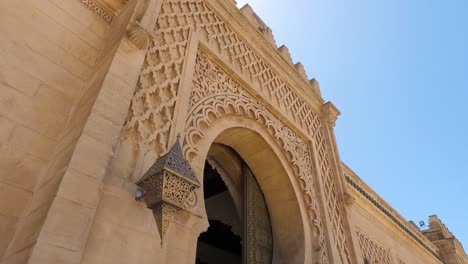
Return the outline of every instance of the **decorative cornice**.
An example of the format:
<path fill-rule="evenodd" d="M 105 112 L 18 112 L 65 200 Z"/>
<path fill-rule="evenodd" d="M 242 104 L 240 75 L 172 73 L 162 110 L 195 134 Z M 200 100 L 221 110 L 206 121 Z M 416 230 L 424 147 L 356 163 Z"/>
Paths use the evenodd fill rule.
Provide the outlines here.
<path fill-rule="evenodd" d="M 333 103 L 329 101 L 329 102 L 326 103 L 322 105 L 321 118 L 331 126 L 335 126 L 336 121 L 339 115 L 341 114 L 339 110 L 335 107 Z"/>
<path fill-rule="evenodd" d="M 438 254 L 436 253 L 425 243 L 415 234 L 403 223 L 389 211 L 380 203 L 364 190 L 361 186 L 351 179 L 351 176 L 345 175 L 345 180 L 365 198 L 372 203 L 375 207 L 389 218 L 401 229 L 406 233 L 430 253 L 443 263 L 444 263 Z"/>

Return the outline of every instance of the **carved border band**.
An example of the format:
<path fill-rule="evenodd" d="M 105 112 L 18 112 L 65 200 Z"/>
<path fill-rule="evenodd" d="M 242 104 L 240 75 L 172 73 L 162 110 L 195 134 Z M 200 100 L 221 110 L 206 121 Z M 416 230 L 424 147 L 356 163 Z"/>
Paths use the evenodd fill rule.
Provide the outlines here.
<path fill-rule="evenodd" d="M 94 0 L 80 0 L 83 5 L 94 12 L 95 13 L 102 18 L 103 18 L 106 23 L 111 24 L 113 21 L 115 17 L 112 13 L 108 11 L 98 3 Z"/>

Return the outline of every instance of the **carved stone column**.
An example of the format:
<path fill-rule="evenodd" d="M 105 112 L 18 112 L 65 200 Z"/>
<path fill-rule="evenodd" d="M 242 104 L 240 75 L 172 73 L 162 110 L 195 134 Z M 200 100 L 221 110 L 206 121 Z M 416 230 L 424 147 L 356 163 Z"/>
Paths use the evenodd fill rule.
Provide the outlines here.
<path fill-rule="evenodd" d="M 342 218 L 345 235 L 349 247 L 348 252 L 351 263 L 357 263 L 357 260 L 353 244 L 351 231 L 347 214 L 346 204 L 349 204 L 348 194 L 344 179 L 344 175 L 342 169 L 334 131 L 335 124 L 338 117 L 341 113 L 330 101 L 322 105 L 320 118 L 322 123 L 322 128 L 325 138 L 330 159 L 330 164 L 332 173 L 335 178 L 335 180 L 337 191 L 337 198 L 339 205 L 339 207 Z"/>

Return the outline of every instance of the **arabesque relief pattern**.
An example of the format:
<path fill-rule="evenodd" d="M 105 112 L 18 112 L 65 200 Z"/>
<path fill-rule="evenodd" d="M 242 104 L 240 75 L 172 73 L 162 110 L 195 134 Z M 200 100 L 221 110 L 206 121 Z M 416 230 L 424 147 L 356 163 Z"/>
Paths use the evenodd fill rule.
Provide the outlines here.
<path fill-rule="evenodd" d="M 187 49 L 189 35 L 191 31 L 200 32 L 207 36 L 212 45 L 216 47 L 229 58 L 229 62 L 237 66 L 243 75 L 248 76 L 261 89 L 257 92 L 268 101 L 279 111 L 301 129 L 313 137 L 314 146 L 317 151 L 323 186 L 327 213 L 332 222 L 331 229 L 333 233 L 335 245 L 339 252 L 342 263 L 349 263 L 348 245 L 344 233 L 344 227 L 337 195 L 336 182 L 331 171 L 329 159 L 321 122 L 318 117 L 302 98 L 291 89 L 233 30 L 211 10 L 203 0 L 165 0 L 162 5 L 153 36 L 153 43 L 148 52 L 132 102 L 124 136 L 135 135 L 138 147 L 145 152 L 150 151 L 157 156 L 168 151 L 168 137 L 174 122 L 174 117 L 179 91 L 179 87 L 184 59 Z"/>
<path fill-rule="evenodd" d="M 212 125 L 215 120 L 226 115 L 241 115 L 252 119 L 262 124 L 271 134 L 286 153 L 294 167 L 297 176 L 303 189 L 304 197 L 309 208 L 309 217 L 312 226 L 314 238 L 314 246 L 317 251 L 321 263 L 328 263 L 323 228 L 320 215 L 312 173 L 312 161 L 308 142 L 294 132 L 264 107 L 246 91 L 203 52 L 199 51 L 197 55 L 194 77 L 194 85 L 191 94 L 191 101 L 186 126 L 184 141 L 184 154 L 190 161 L 198 154 L 197 145 L 204 136 L 204 131 Z"/>
<path fill-rule="evenodd" d="M 328 155 L 327 148 L 326 138 L 320 122 L 318 120 L 312 125 L 316 127 L 313 139 L 315 144 L 319 168 L 321 172 L 323 188 L 326 197 L 325 201 L 328 215 L 331 222 L 331 229 L 335 240 L 336 246 L 341 254 L 339 257 L 341 258 L 341 263 L 351 263 L 350 259 L 350 255 L 347 243 L 346 244 L 345 232 L 340 212 L 339 203 L 337 197 L 337 189 L 333 175 L 330 159 Z"/>
<path fill-rule="evenodd" d="M 393 263 L 390 250 L 383 247 L 378 244 L 366 235 L 358 231 L 358 240 L 361 251 L 362 257 L 370 263 L 389 264 Z"/>

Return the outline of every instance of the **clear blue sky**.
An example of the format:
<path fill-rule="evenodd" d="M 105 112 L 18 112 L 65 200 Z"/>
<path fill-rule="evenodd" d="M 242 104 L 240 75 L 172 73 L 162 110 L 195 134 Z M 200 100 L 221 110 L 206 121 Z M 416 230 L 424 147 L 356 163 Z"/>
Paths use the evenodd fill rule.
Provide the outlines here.
<path fill-rule="evenodd" d="M 468 250 L 468 177 L 467 173 L 468 127 L 468 0 L 387 0 L 383 1 L 369 0 L 238 0 L 239 7 L 248 2 L 256 12 L 272 29 L 278 46 L 284 43 L 288 46 L 294 60 L 303 63 L 310 78 L 315 77 L 320 83 L 323 97 L 333 102 L 342 112 L 335 129 L 341 157 L 357 174 L 408 220 L 428 222 L 428 215 L 437 214 Z"/>

